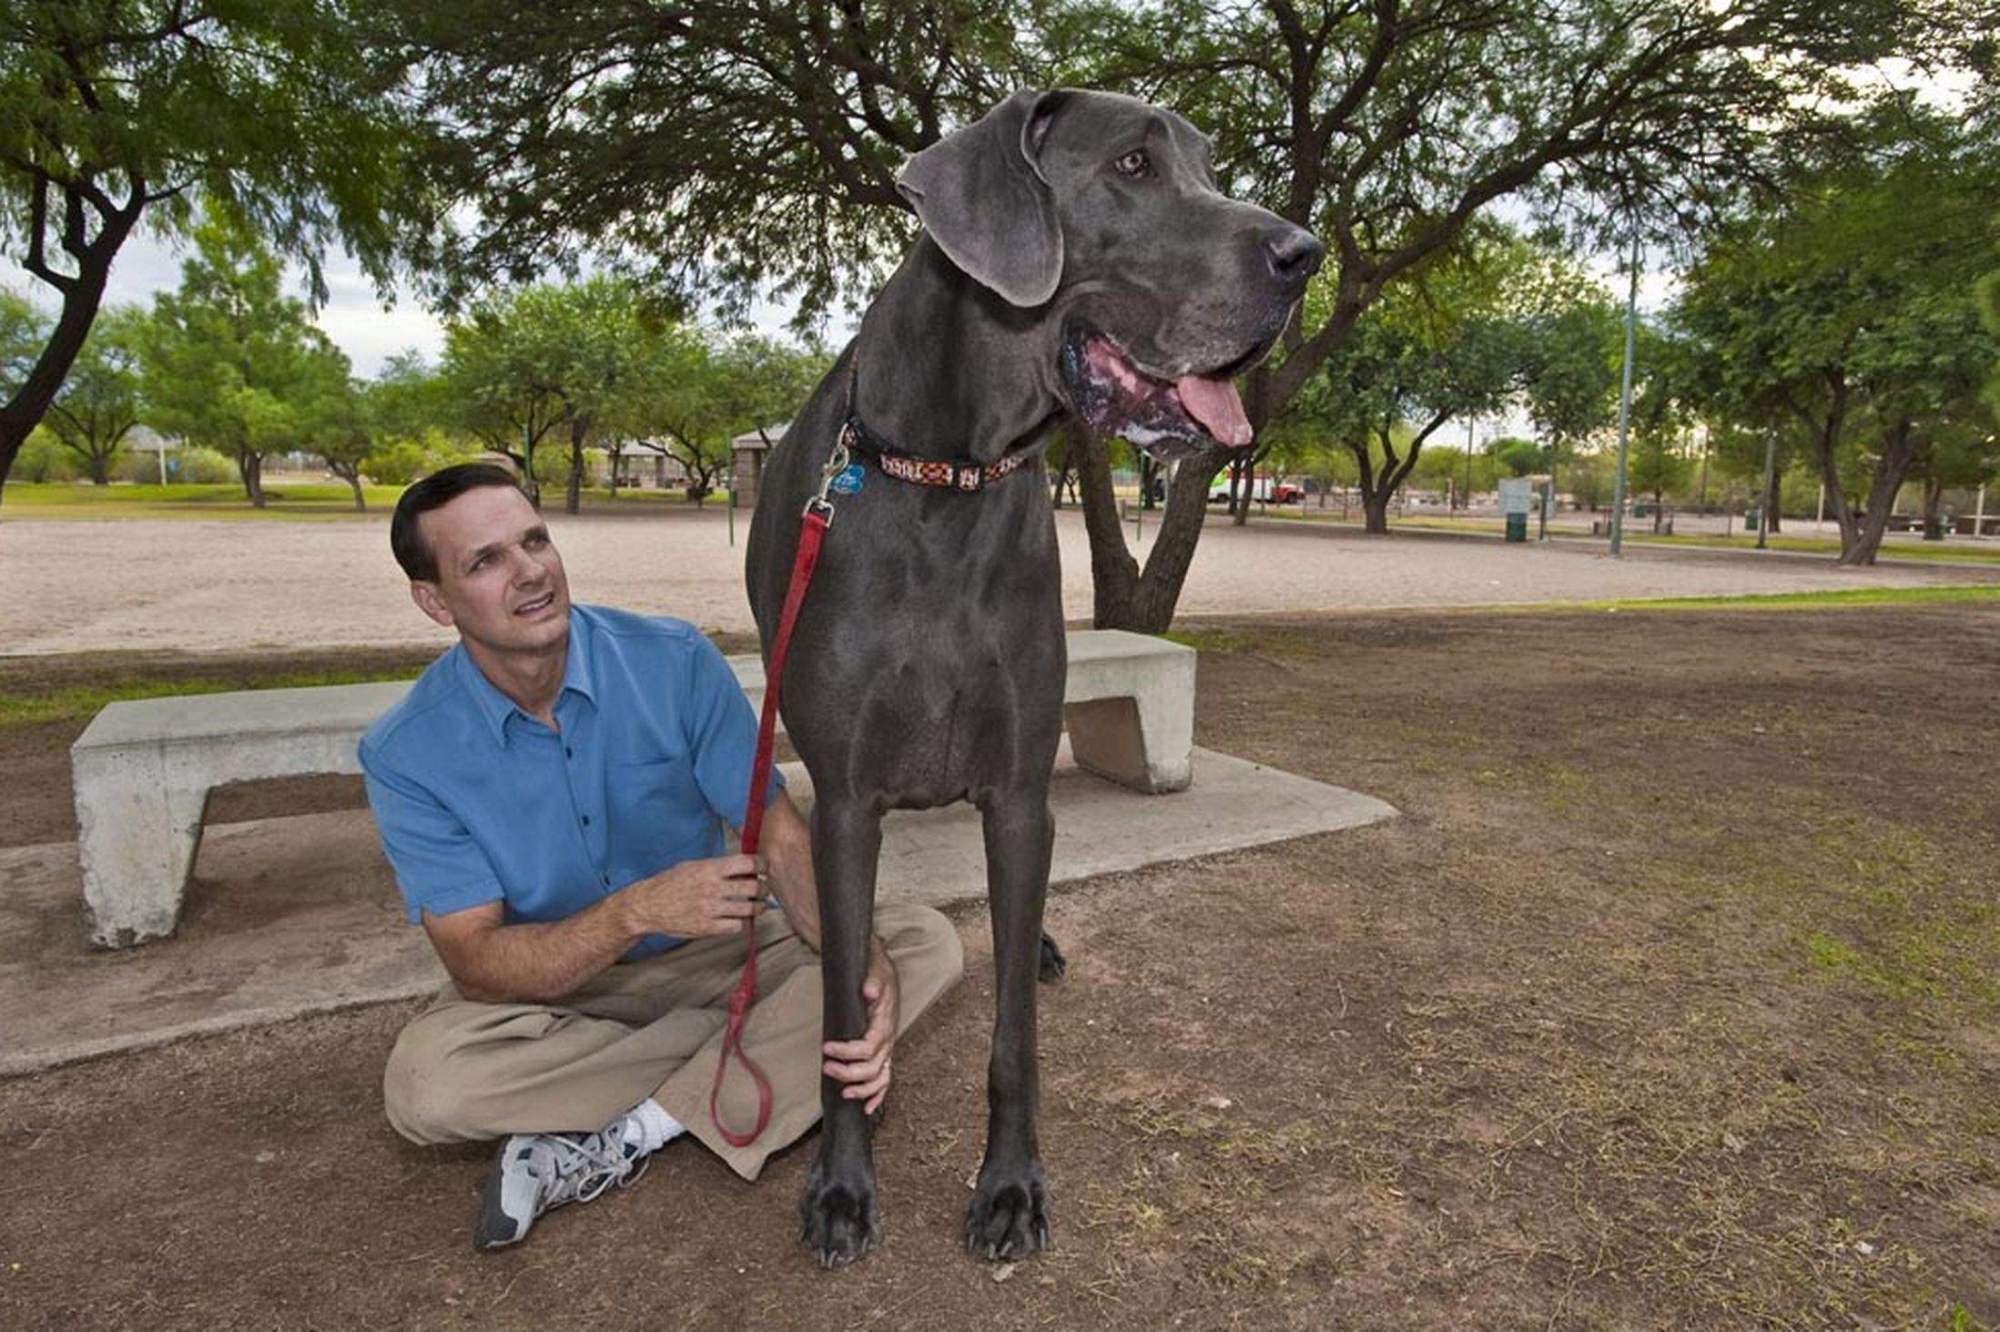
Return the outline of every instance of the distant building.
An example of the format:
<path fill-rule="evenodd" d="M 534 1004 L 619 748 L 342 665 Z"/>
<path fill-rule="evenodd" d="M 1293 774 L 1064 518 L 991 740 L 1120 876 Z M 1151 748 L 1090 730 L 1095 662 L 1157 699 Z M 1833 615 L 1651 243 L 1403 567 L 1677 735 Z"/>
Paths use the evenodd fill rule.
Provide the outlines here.
<path fill-rule="evenodd" d="M 728 483 L 739 506 L 754 506 L 768 451 L 782 441 L 791 423 L 787 421 L 743 433 L 731 440 L 732 459 Z"/>

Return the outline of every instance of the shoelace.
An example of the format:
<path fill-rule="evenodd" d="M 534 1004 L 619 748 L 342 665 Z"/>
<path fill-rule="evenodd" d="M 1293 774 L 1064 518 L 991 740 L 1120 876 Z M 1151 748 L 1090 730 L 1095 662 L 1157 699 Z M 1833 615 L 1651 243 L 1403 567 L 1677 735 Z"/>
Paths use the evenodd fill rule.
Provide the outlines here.
<path fill-rule="evenodd" d="M 614 1184 L 622 1187 L 636 1181 L 650 1165 L 650 1154 L 634 1157 L 626 1154 L 622 1123 L 579 1138 L 556 1134 L 545 1135 L 555 1161 L 553 1178 L 540 1182 L 544 1208 L 572 1200 L 590 1202 Z"/>

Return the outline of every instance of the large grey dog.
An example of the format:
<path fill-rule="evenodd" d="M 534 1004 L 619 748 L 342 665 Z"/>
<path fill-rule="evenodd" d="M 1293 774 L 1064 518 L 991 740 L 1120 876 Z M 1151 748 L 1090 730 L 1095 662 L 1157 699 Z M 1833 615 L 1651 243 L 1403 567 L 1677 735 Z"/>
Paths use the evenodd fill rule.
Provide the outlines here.
<path fill-rule="evenodd" d="M 967 1247 L 991 1258 L 1014 1258 L 1048 1243 L 1046 1185 L 1037 1142 L 1036 978 L 1053 829 L 1047 794 L 1060 733 L 1066 662 L 1057 544 L 1040 438 L 1067 406 L 1098 432 L 1123 435 L 1162 459 L 1250 443 L 1251 429 L 1231 380 L 1270 350 L 1324 253 L 1311 233 L 1217 191 L 1206 139 L 1182 117 L 1126 97 L 1083 91 L 1022 92 L 908 161 L 897 180 L 926 231 L 865 314 L 858 335 L 792 423 L 765 471 L 747 550 L 748 590 L 768 660 L 808 499 L 820 492 L 840 440 L 866 465 L 834 489 L 835 516 L 792 642 L 781 699 L 788 735 L 812 777 L 814 863 L 821 901 L 826 1038 L 857 1039 L 867 1026 L 862 992 L 884 811 L 970 800 L 983 812 L 998 1008 L 990 1056 L 988 1145 L 964 1227 Z M 880 1240 L 869 1122 L 834 1080 L 823 1079 L 824 1137 L 802 1200 L 803 1238 L 829 1267 L 854 1260 Z M 911 458 L 957 464 L 930 468 L 932 485 L 904 479 Z"/>

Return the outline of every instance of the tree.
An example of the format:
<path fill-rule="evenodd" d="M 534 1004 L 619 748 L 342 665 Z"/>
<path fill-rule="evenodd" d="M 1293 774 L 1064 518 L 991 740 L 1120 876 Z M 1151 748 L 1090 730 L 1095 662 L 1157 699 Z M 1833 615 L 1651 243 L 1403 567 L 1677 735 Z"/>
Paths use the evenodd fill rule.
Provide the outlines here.
<path fill-rule="evenodd" d="M 94 485 L 106 485 L 124 439 L 141 420 L 140 350 L 148 319 L 144 311 L 127 305 L 107 312 L 99 319 L 74 363 L 60 395 L 53 401 L 46 422 L 48 429 L 77 459 Z"/>
<path fill-rule="evenodd" d="M 317 454 L 334 474 L 349 484 L 357 511 L 367 510 L 362 480 L 366 460 L 375 447 L 377 431 L 369 395 L 352 380 L 349 358 L 317 329 L 309 329 L 288 398 L 297 445 Z"/>
<path fill-rule="evenodd" d="M 1523 477 L 1535 474 L 1543 464 L 1543 447 L 1533 440 L 1516 437 L 1499 437 L 1487 442 L 1486 451 L 1495 461 L 1498 472 L 1503 472 L 1510 477 Z"/>
<path fill-rule="evenodd" d="M 1652 526 L 1656 534 L 1662 527 L 1664 501 L 1669 491 L 1680 492 L 1686 485 L 1691 464 L 1685 452 L 1693 420 L 1693 403 L 1686 389 L 1688 350 L 1668 333 L 1641 322 L 1635 331 L 1635 366 L 1637 373 L 1631 409 L 1628 460 L 1628 494 L 1651 494 Z"/>
<path fill-rule="evenodd" d="M 449 387 L 443 374 L 414 349 L 390 356 L 378 376 L 361 390 L 371 445 L 360 466 L 363 473 L 378 484 L 405 485 L 445 462 L 458 460 L 477 449 L 464 434 L 454 436 L 450 428 L 455 415 Z"/>
<path fill-rule="evenodd" d="M 1691 274 L 1680 303 L 1680 320 L 1706 346 L 1738 401 L 1775 400 L 1808 434 L 1841 534 L 1841 564 L 1873 564 L 1898 491 L 1926 448 L 1976 413 L 1977 393 L 2000 355 L 2000 339 L 1981 327 L 1971 291 L 1994 243 L 1993 199 L 2000 196 L 2000 160 L 1989 124 L 1903 100 L 1877 110 L 1855 150 L 1802 163 L 1781 200 L 1719 234 Z M 1850 501 L 1842 463 L 1858 449 L 1867 468 L 1867 496 L 1859 513 Z"/>
<path fill-rule="evenodd" d="M 12 397 L 32 369 L 40 347 L 47 335 L 47 321 L 30 301 L 9 289 L 0 288 L 0 393 Z"/>
<path fill-rule="evenodd" d="M 392 51 L 360 39 L 347 5 L 337 0 L 12 0 L 0 54 L 0 241 L 22 247 L 25 268 L 60 297 L 60 311 L 30 369 L 0 406 L 0 487 L 23 443 L 53 402 L 96 317 L 112 262 L 141 220 L 163 232 L 187 234 L 204 206 L 224 214 L 305 264 L 321 297 L 320 260 L 329 243 L 342 244 L 385 289 L 399 244 L 426 228 L 436 201 L 420 174 L 408 169 L 416 124 Z"/>
<path fill-rule="evenodd" d="M 220 218 L 211 218 L 195 229 L 196 254 L 183 262 L 180 289 L 157 296 L 152 317 L 141 326 L 140 355 L 147 420 L 163 429 L 218 449 L 233 460 L 253 507 L 265 507 L 261 466 L 267 453 L 304 446 L 302 409 L 313 390 L 314 359 L 332 352 L 323 335 L 306 323 L 304 303 L 283 295 L 278 257 L 248 232 Z"/>
<path fill-rule="evenodd" d="M 1494 414 L 1520 389 L 1543 416 L 1569 426 L 1582 411 L 1573 401 L 1585 381 L 1601 399 L 1604 350 L 1576 330 L 1595 331 L 1603 298 L 1567 261 L 1499 229 L 1485 229 L 1393 290 L 1363 316 L 1342 346 L 1296 398 L 1292 410 L 1326 427 L 1353 455 L 1368 533 L 1385 533 L 1389 503 L 1420 464 L 1425 443 L 1448 421 Z"/>
<path fill-rule="evenodd" d="M 1855 0 L 1808 7 L 1772 0 L 1716 6 L 1677 0 L 1589 0 L 1553 9 L 1443 0 L 1414 9 L 1399 3 L 1167 0 L 1124 7 L 1082 3 L 897 5 L 884 0 L 727 1 L 699 6 L 469 0 L 451 7 L 385 5 L 381 21 L 404 50 L 424 53 L 427 107 L 449 136 L 434 160 L 454 191 L 479 203 L 477 225 L 445 237 L 430 269 L 447 295 L 608 249 L 679 295 L 741 303 L 760 286 L 799 295 L 805 319 L 867 290 L 912 230 L 892 180 L 901 161 L 1021 85 L 1085 84 L 1132 91 L 1179 108 L 1218 138 L 1218 173 L 1227 187 L 1317 231 L 1334 257 L 1324 314 L 1293 327 L 1274 361 L 1249 376 L 1245 400 L 1254 426 L 1272 424 L 1390 286 L 1451 246 L 1489 203 L 1524 191 L 1553 208 L 1594 200 L 1619 210 L 1706 201 L 1814 115 L 1817 92 L 1842 89 L 1838 68 L 1917 48 L 1936 13 Z M 1177 467 L 1172 500 L 1143 571 L 1127 550 L 1111 487 L 1108 443 L 1078 439 L 1101 625 L 1164 629 L 1190 563 L 1219 456 Z"/>
<path fill-rule="evenodd" d="M 579 510 L 586 447 L 598 432 L 629 433 L 629 417 L 647 393 L 648 378 L 663 352 L 663 319 L 631 282 L 602 275 L 581 283 L 539 285 L 486 297 L 463 318 L 447 325 L 443 370 L 447 397 L 456 405 L 458 421 L 492 449 L 514 459 L 533 502 L 539 507 L 541 474 L 535 454 L 552 429 L 568 429 L 567 510 Z"/>
<path fill-rule="evenodd" d="M 1522 341 L 1527 350 L 1522 373 L 1524 406 L 1544 441 L 1540 470 L 1554 477 L 1582 442 L 1615 420 L 1623 346 L 1623 316 L 1606 296 L 1572 267 L 1557 266 L 1538 293 L 1539 308 L 1527 318 Z"/>
<path fill-rule="evenodd" d="M 466 316 L 447 324 L 442 373 L 454 423 L 515 463 L 530 501 L 539 509 L 542 500 L 534 455 L 549 431 L 568 420 L 571 407 L 560 382 L 566 365 L 565 326 L 559 317 L 562 298 L 555 287 L 540 286 L 491 295 L 474 305 Z"/>

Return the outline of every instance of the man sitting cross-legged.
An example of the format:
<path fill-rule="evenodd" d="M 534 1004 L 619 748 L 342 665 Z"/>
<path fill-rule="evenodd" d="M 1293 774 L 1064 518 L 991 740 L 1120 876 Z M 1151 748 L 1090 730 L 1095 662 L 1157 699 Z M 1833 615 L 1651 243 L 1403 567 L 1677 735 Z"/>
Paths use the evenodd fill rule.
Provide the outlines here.
<path fill-rule="evenodd" d="M 949 921 L 927 907 L 883 905 L 865 986 L 871 1020 L 863 1039 L 822 1045 L 817 896 L 807 830 L 775 771 L 765 789 L 764 856 L 725 854 L 725 825 L 742 826 L 752 766 L 756 722 L 727 663 L 705 637 L 683 622 L 570 604 L 564 569 L 546 527 L 504 468 L 469 463 L 443 470 L 406 490 L 393 517 L 390 541 L 419 608 L 461 637 L 366 734 L 359 749 L 371 807 L 411 919 L 423 923 L 452 984 L 400 1034 L 383 1077 L 388 1119 L 418 1144 L 505 1138 L 483 1190 L 473 1240 L 483 1250 L 518 1242 L 544 1210 L 633 1182 L 651 1151 L 689 1131 L 747 1179 L 818 1119 L 823 1071 L 874 1113 L 888 1090 L 895 1037 L 962 973 L 961 946 Z M 750 1147 L 730 1147 L 707 1111 L 730 996 L 742 960 L 742 921 L 756 918 L 761 992 L 745 1026 L 744 1049 L 767 1073 L 774 1093 L 770 1124 Z M 732 1130 L 755 1121 L 755 1091 L 735 1068 L 720 1107 Z"/>

